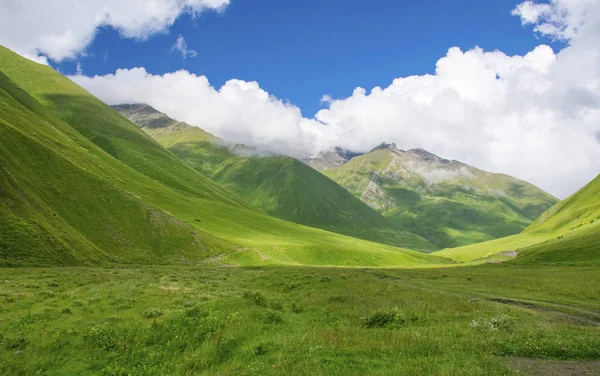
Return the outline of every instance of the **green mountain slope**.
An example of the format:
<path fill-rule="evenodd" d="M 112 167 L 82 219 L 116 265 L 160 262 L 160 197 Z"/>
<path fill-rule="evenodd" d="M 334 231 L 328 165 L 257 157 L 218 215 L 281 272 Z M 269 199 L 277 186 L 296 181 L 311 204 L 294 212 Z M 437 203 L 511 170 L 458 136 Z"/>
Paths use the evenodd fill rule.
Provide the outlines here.
<path fill-rule="evenodd" d="M 138 125 L 160 143 L 195 169 L 269 214 L 278 218 L 359 238 L 424 251 L 430 251 L 436 249 L 430 242 L 403 229 L 368 206 L 330 179 L 301 162 L 290 157 L 270 155 L 258 155 L 257 151 L 242 145 L 229 144 L 200 129 L 172 119 L 149 106 L 141 104 L 113 106 L 120 112 Z"/>
<path fill-rule="evenodd" d="M 264 264 L 394 266 L 423 265 L 445 263 L 446 259 L 356 239 L 283 221 L 267 216 L 191 168 L 119 114 L 52 69 L 27 60 L 4 48 L 0 49 L 0 262 L 5 265 L 75 264 L 116 262 L 121 263 L 174 263 L 193 264 L 206 261 L 247 265 Z"/>
<path fill-rule="evenodd" d="M 459 162 L 442 159 L 422 149 L 400 150 L 394 145 L 384 144 L 366 154 L 358 156 L 339 166 L 326 169 L 322 172 L 337 182 L 363 201 L 400 225 L 424 237 L 440 247 L 452 247 L 470 244 L 519 233 L 543 212 L 557 202 L 555 198 L 530 184 L 506 175 L 489 173 Z"/>
<path fill-rule="evenodd" d="M 449 257 L 460 262 L 465 262 L 492 257 L 496 254 L 508 250 L 518 250 L 519 255 L 514 262 L 528 263 L 533 262 L 541 262 L 566 264 L 600 265 L 600 175 L 591 182 L 572 196 L 559 203 L 544 213 L 526 229 L 520 234 L 479 244 L 456 248 L 446 249 L 435 253 L 442 256 Z"/>

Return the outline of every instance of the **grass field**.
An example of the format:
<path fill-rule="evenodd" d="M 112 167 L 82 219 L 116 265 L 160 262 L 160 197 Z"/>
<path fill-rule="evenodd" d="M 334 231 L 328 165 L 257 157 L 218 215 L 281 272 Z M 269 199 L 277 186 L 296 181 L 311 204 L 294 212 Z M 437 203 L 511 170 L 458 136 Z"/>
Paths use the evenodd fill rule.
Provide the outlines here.
<path fill-rule="evenodd" d="M 498 375 L 517 374 L 512 362 L 515 358 L 573 360 L 583 366 L 589 360 L 600 359 L 600 293 L 598 268 L 580 267 L 525 266 L 504 264 L 429 270 L 397 270 L 270 267 L 237 268 L 187 267 L 0 269 L 0 374 L 15 375 L 44 374 L 98 374 L 117 375 L 208 374 L 393 375 Z"/>

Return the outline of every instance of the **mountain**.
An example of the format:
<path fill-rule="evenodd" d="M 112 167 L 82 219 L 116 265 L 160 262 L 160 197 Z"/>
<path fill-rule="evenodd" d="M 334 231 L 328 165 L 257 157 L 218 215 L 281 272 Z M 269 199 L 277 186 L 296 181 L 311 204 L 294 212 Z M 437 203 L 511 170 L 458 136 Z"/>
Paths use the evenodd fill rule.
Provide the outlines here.
<path fill-rule="evenodd" d="M 208 262 L 247 265 L 263 264 L 394 266 L 447 263 L 446 259 L 344 236 L 269 217 L 244 200 L 202 175 L 167 150 L 123 116 L 50 67 L 37 64 L 0 46 L 0 265 L 72 265 L 116 263 L 153 264 L 195 264 Z"/>
<path fill-rule="evenodd" d="M 350 151 L 342 148 L 336 147 L 331 150 L 321 153 L 317 156 L 302 160 L 306 164 L 319 171 L 323 171 L 332 168 L 340 166 L 344 164 L 354 157 L 358 156 L 363 154 Z"/>
<path fill-rule="evenodd" d="M 467 262 L 492 258 L 500 252 L 508 250 L 517 250 L 518 256 L 513 262 L 522 263 L 548 263 L 560 265 L 600 265 L 600 174 L 582 189 L 549 209 L 520 234 L 483 243 L 456 248 L 446 249 L 435 253 L 441 256 L 448 257 L 460 262 Z"/>
<path fill-rule="evenodd" d="M 386 244 L 405 247 L 422 251 L 431 251 L 437 248 L 430 242 L 404 229 L 400 225 L 389 220 L 362 202 L 332 180 L 297 160 L 289 157 L 261 153 L 247 146 L 229 143 L 201 129 L 175 120 L 145 104 L 126 104 L 113 107 L 139 126 L 161 144 L 196 170 L 270 215 L 289 221 L 338 233 Z"/>
<path fill-rule="evenodd" d="M 322 172 L 341 185 L 370 206 L 400 225 L 425 238 L 441 248 L 461 246 L 502 237 L 518 233 L 525 228 L 543 212 L 557 202 L 555 198 L 531 184 L 506 175 L 486 172 L 460 162 L 441 158 L 423 149 L 401 150 L 394 144 L 384 144 L 363 155 L 356 156 L 340 166 L 328 168 Z"/>

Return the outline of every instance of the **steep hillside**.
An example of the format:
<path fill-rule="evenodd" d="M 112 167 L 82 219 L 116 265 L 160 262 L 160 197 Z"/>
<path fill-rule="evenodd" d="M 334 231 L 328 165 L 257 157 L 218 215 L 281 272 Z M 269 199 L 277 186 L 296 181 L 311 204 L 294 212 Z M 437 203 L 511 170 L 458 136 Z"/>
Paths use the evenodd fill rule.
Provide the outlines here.
<path fill-rule="evenodd" d="M 555 198 L 530 184 L 506 175 L 486 172 L 460 162 L 443 159 L 422 149 L 400 150 L 393 144 L 383 144 L 368 153 L 353 158 L 343 165 L 322 171 L 363 201 L 400 225 L 424 237 L 440 247 L 453 247 L 475 243 L 519 233 L 543 212 L 557 202 Z"/>
<path fill-rule="evenodd" d="M 591 182 L 572 196 L 559 203 L 544 213 L 524 231 L 520 234 L 483 243 L 463 247 L 447 249 L 435 253 L 461 262 L 465 262 L 492 257 L 496 254 L 508 250 L 517 250 L 519 255 L 514 262 L 528 263 L 533 262 L 542 262 L 564 264 L 581 264 L 585 265 L 600 264 L 600 175 Z"/>
<path fill-rule="evenodd" d="M 115 106 L 117 110 L 134 122 L 163 145 L 195 169 L 269 214 L 278 218 L 343 234 L 387 244 L 405 247 L 422 251 L 430 251 L 436 249 L 431 243 L 405 230 L 366 205 L 332 180 L 293 158 L 273 155 L 259 155 L 257 151 L 242 145 L 229 144 L 202 130 L 174 120 L 146 105 L 132 104 Z"/>
<path fill-rule="evenodd" d="M 4 48 L 0 48 L 0 260 L 3 265 L 21 265 L 105 263 L 173 263 L 192 264 L 208 262 L 248 265 L 262 264 L 394 266 L 422 265 L 444 263 L 445 259 L 352 238 L 287 222 L 270 217 L 200 174 L 169 152 L 122 116 L 52 69 L 25 59 Z"/>

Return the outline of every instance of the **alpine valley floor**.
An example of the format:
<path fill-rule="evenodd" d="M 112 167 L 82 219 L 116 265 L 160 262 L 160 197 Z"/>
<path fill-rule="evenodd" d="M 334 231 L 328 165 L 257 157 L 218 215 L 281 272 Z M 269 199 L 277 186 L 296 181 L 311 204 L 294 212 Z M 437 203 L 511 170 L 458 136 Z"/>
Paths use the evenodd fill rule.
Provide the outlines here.
<path fill-rule="evenodd" d="M 292 267 L 276 266 L 254 267 L 212 267 L 154 266 L 0 269 L 0 374 L 13 375 L 47 374 L 152 375 L 176 374 L 235 375 L 438 375 L 597 374 L 600 355 L 600 273 L 597 266 L 514 265 L 509 263 L 421 270 Z"/>

